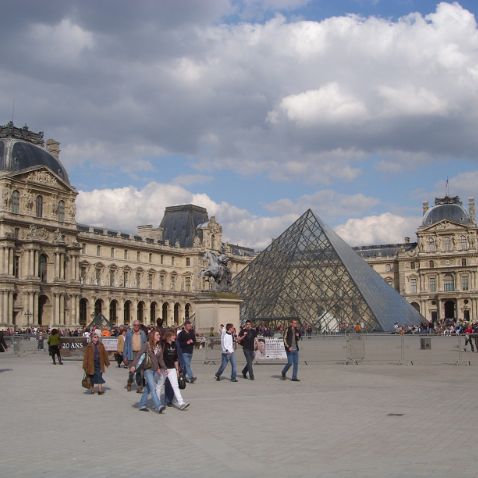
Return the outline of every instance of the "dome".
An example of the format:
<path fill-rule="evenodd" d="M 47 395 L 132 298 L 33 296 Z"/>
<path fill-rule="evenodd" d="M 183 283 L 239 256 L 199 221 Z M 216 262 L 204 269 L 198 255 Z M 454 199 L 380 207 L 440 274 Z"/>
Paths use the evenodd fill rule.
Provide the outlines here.
<path fill-rule="evenodd" d="M 67 183 L 69 184 L 69 179 L 66 170 L 59 160 L 54 157 L 47 151 L 41 147 L 21 140 L 10 138 L 0 138 L 0 171 L 19 171 L 37 166 L 45 166 Z"/>
<path fill-rule="evenodd" d="M 427 210 L 423 218 L 422 226 L 429 226 L 437 223 L 443 220 L 447 220 L 459 224 L 467 225 L 472 223 L 469 215 L 462 205 L 458 197 L 451 198 L 449 197 L 435 199 L 435 206 Z"/>

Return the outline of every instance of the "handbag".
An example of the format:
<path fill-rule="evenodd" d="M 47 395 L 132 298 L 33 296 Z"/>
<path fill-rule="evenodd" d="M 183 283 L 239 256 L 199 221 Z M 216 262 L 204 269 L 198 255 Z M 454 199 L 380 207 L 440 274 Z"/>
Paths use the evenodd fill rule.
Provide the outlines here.
<path fill-rule="evenodd" d="M 186 388 L 186 381 L 184 376 L 181 372 L 178 377 L 178 388 L 182 390 Z"/>
<path fill-rule="evenodd" d="M 83 388 L 90 389 L 91 387 L 91 383 L 90 378 L 85 371 L 84 375 L 83 380 L 82 378 L 81 384 Z"/>

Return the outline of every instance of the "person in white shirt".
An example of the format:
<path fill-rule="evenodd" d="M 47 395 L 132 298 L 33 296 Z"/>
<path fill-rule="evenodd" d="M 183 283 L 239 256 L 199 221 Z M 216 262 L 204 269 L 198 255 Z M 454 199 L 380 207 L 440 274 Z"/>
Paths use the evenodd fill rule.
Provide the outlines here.
<path fill-rule="evenodd" d="M 228 323 L 222 333 L 221 338 L 222 356 L 222 360 L 221 365 L 215 375 L 217 381 L 221 381 L 221 376 L 227 365 L 230 361 L 232 370 L 231 373 L 231 382 L 237 382 L 237 369 L 236 358 L 234 348 L 234 327 L 232 323 Z"/>

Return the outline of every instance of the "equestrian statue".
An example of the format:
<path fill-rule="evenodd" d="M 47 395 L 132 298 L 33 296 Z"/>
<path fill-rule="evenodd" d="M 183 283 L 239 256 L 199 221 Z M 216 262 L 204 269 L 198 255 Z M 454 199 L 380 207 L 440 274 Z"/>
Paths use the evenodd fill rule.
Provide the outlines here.
<path fill-rule="evenodd" d="M 229 290 L 232 283 L 232 274 L 229 268 L 229 259 L 226 255 L 222 253 L 218 255 L 211 251 L 206 251 L 204 254 L 204 259 L 208 260 L 208 266 L 200 271 L 199 277 L 205 278 L 211 283 L 211 277 L 214 281 L 215 287 L 216 290 L 223 291 Z"/>

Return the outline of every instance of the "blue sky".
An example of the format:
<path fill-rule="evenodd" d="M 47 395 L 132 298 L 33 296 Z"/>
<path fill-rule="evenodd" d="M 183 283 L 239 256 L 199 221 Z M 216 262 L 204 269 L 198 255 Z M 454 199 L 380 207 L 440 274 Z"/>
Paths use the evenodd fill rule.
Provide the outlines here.
<path fill-rule="evenodd" d="M 6 0 L 0 42 L 0 123 L 9 122 L 15 100 L 15 120 L 62 142 L 61 157 L 78 192 L 78 221 L 128 231 L 144 223 L 159 224 L 165 206 L 192 202 L 203 206 L 223 224 L 225 239 L 258 248 L 265 246 L 310 206 L 351 245 L 396 242 L 413 235 L 420 220 L 422 202 L 444 194 L 446 177 L 452 194 L 476 197 L 478 145 L 476 134 L 478 123 L 478 54 L 477 1 L 444 2 L 405 0 L 214 0 L 116 1 L 114 12 L 103 2 L 64 0 Z"/>

